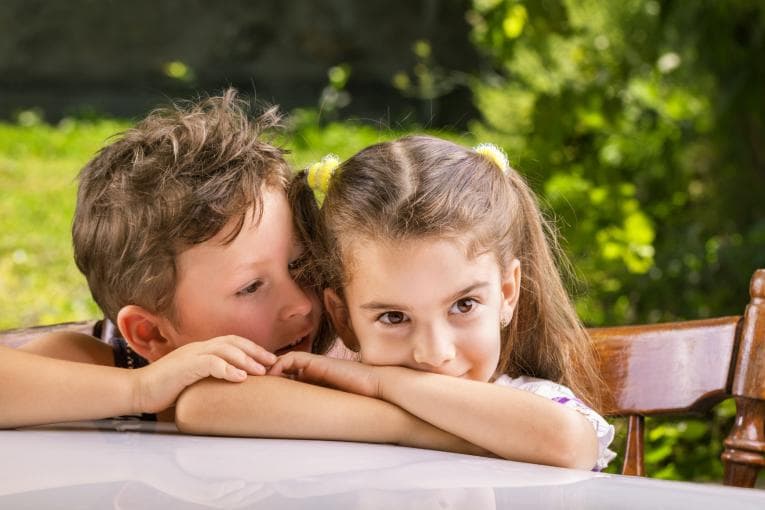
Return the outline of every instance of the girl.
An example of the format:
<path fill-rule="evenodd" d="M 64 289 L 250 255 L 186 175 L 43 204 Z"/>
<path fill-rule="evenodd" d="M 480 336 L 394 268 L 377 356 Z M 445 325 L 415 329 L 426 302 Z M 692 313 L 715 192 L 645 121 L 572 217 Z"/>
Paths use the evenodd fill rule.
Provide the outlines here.
<path fill-rule="evenodd" d="M 319 215 L 311 249 L 325 280 L 324 302 L 336 329 L 346 345 L 359 353 L 361 363 L 294 352 L 282 356 L 268 372 L 273 375 L 290 374 L 298 379 L 386 400 L 430 423 L 503 458 L 561 466 L 603 469 L 614 454 L 607 449 L 613 437 L 613 428 L 594 411 L 600 403 L 598 380 L 591 343 L 564 289 L 554 258 L 560 255 L 532 192 L 499 149 L 484 144 L 471 151 L 448 141 L 416 135 L 366 148 L 337 167 L 337 160 L 327 158 L 309 170 L 306 181 L 319 191 L 320 211 L 304 200 L 298 214 L 309 224 L 312 212 Z"/>

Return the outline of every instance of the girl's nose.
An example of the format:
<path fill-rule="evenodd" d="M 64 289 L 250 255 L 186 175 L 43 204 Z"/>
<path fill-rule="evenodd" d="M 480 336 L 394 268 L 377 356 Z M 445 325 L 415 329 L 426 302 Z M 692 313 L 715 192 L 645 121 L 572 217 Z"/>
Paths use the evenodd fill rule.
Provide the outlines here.
<path fill-rule="evenodd" d="M 431 328 L 427 331 L 422 332 L 415 341 L 413 356 L 416 363 L 420 365 L 426 365 L 434 368 L 438 368 L 455 359 L 456 355 L 456 347 L 451 337 L 448 333 L 437 328 Z"/>

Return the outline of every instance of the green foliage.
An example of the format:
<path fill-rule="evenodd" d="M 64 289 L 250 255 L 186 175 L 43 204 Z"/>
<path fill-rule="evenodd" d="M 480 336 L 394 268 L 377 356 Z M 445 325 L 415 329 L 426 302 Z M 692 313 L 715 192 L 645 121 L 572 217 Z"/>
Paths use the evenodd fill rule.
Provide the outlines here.
<path fill-rule="evenodd" d="M 70 230 L 76 187 L 75 177 L 81 167 L 109 137 L 127 126 L 124 122 L 104 120 L 92 123 L 65 120 L 55 127 L 41 123 L 38 115 L 33 112 L 24 112 L 19 118 L 19 125 L 0 124 L 0 188 L 4 197 L 0 202 L 0 276 L 0 329 L 98 317 L 98 310 L 90 297 L 86 282 L 76 269 L 72 257 Z"/>
<path fill-rule="evenodd" d="M 765 266 L 765 210 L 759 196 L 765 187 L 765 129 L 765 104 L 761 90 L 765 71 L 765 61 L 756 57 L 765 49 L 765 5 L 757 1 L 689 2 L 560 0 L 547 2 L 511 0 L 475 0 L 467 18 L 473 26 L 472 39 L 491 63 L 491 69 L 471 85 L 483 118 L 472 127 L 478 138 L 502 143 L 514 163 L 544 197 L 550 213 L 556 218 L 574 266 L 588 290 L 577 298 L 578 311 L 589 325 L 701 318 L 712 314 L 741 313 L 748 297 L 746 291 L 753 269 Z M 647 469 L 652 476 L 704 480 L 720 478 L 720 431 L 731 424 L 731 403 L 718 409 L 712 421 L 649 422 Z"/>

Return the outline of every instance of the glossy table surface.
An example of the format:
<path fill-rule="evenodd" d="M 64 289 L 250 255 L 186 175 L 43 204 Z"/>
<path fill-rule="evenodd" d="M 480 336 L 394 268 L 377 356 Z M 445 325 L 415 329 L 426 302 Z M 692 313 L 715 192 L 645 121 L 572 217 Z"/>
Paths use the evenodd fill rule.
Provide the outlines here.
<path fill-rule="evenodd" d="M 198 437 L 177 434 L 171 425 L 109 420 L 0 431 L 0 509 L 89 509 L 318 508 L 404 508 L 429 509 L 580 508 L 585 509 L 658 508 L 690 510 L 728 508 L 765 509 L 765 491 L 617 476 L 402 447 L 341 442 Z"/>

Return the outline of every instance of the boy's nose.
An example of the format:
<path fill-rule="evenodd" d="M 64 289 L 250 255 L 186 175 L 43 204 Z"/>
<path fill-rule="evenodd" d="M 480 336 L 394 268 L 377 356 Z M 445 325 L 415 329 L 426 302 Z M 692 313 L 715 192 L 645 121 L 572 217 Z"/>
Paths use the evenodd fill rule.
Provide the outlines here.
<path fill-rule="evenodd" d="M 447 332 L 432 327 L 423 332 L 416 338 L 413 355 L 415 362 L 420 365 L 426 365 L 434 368 L 438 368 L 455 359 L 456 355 L 456 349 L 451 337 Z"/>
<path fill-rule="evenodd" d="M 291 279 L 285 285 L 284 292 L 283 318 L 288 319 L 297 316 L 305 316 L 310 314 L 314 305 L 308 293 L 312 291 L 303 288 Z"/>

